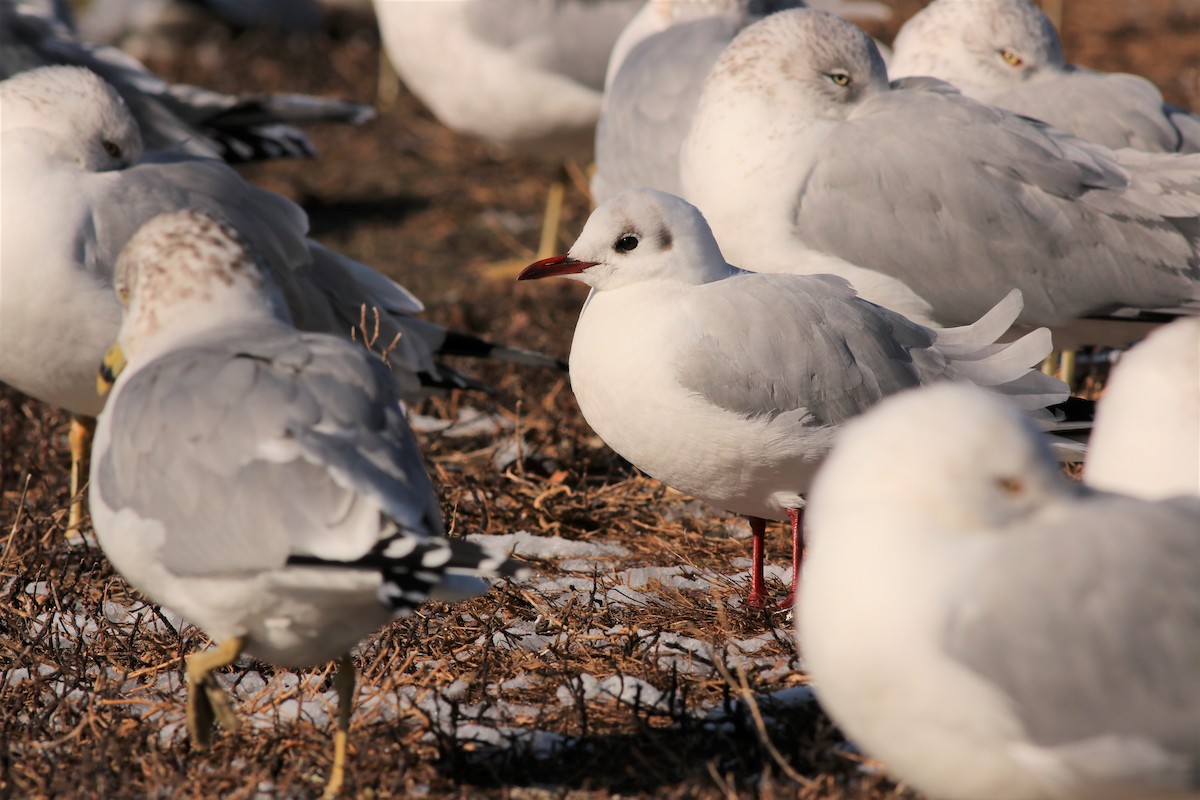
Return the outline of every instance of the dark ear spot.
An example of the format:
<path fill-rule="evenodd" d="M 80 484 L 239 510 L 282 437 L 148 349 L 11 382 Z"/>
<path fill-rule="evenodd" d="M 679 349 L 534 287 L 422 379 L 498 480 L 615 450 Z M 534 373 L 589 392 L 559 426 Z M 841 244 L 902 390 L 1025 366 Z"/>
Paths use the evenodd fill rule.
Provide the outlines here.
<path fill-rule="evenodd" d="M 660 250 L 665 251 L 670 250 L 673 244 L 673 239 L 669 230 L 665 226 L 661 226 L 656 233 L 657 242 Z"/>

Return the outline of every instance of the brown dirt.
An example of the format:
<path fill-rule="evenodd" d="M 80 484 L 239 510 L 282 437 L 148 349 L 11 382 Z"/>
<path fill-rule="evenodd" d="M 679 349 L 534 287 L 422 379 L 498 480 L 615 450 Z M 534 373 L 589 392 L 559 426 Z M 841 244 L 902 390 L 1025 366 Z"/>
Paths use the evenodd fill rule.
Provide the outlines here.
<path fill-rule="evenodd" d="M 416 698 L 394 714 L 360 707 L 351 730 L 351 771 L 345 797 L 658 797 L 879 798 L 908 797 L 859 759 L 812 704 L 778 705 L 777 699 L 804 682 L 786 618 L 743 610 L 736 585 L 718 577 L 709 589 L 680 589 L 651 580 L 646 607 L 603 601 L 617 570 L 658 564 L 726 575 L 745 544 L 727 536 L 731 520 L 702 512 L 633 470 L 604 447 L 582 421 L 564 376 L 499 367 L 476 371 L 498 388 L 494 398 L 453 395 L 428 401 L 423 413 L 451 418 L 466 404 L 510 421 L 498 444 L 520 436 L 522 457 L 499 472 L 493 465 L 498 436 L 422 437 L 452 533 L 531 531 L 586 543 L 619 543 L 626 551 L 590 573 L 570 573 L 593 589 L 561 596 L 514 584 L 454 606 L 432 604 L 366 643 L 357 658 L 364 695 Z M 283 700 L 328 697 L 328 671 L 315 670 L 294 690 L 260 692 L 239 702 L 281 721 L 219 734 L 206 752 L 159 731 L 182 712 L 174 688 L 184 655 L 207 645 L 194 629 L 177 630 L 149 609 L 131 622 L 112 610 L 138 601 L 95 548 L 66 543 L 66 416 L 0 386 L 0 797 L 317 797 L 330 762 L 330 725 L 281 717 Z M 361 129 L 327 128 L 313 133 L 325 158 L 247 168 L 244 175 L 305 205 L 316 238 L 395 277 L 427 301 L 429 317 L 441 323 L 565 357 L 583 290 L 564 281 L 530 285 L 480 280 L 477 266 L 500 258 L 530 259 L 552 166 L 497 154 L 445 130 L 402 89 L 397 100 Z M 289 89 L 374 101 L 379 49 L 369 20 L 341 15 L 325 33 L 309 38 L 205 28 L 152 66 L 166 76 L 229 91 Z M 1064 13 L 1068 54 L 1086 65 L 1146 73 L 1180 104 L 1200 107 L 1200 13 L 1192 3 L 1073 0 Z M 665 705 L 611 702 L 585 695 L 581 675 L 636 677 L 666 694 Z M 696 669 L 663 668 L 662 653 L 674 634 L 708 646 Z M 503 734 L 503 746 L 468 737 L 440 714 L 472 716 Z M 541 649 L 501 646 L 506 631 L 520 625 L 548 638 Z M 565 231 L 578 232 L 589 208 L 584 194 L 568 192 Z M 228 674 L 233 682 L 252 669 L 269 681 L 287 677 L 266 665 L 244 662 Z M 758 660 L 746 663 L 736 642 L 765 636 Z M 559 737 L 549 759 L 521 731 Z M 567 575 L 560 563 L 547 557 L 531 563 L 544 577 Z M 770 548 L 785 553 L 784 532 L 776 530 Z M 767 716 L 759 727 L 746 697 Z M 896 0 L 904 17 L 919 3 Z M 523 675 L 530 685 L 498 689 Z"/>

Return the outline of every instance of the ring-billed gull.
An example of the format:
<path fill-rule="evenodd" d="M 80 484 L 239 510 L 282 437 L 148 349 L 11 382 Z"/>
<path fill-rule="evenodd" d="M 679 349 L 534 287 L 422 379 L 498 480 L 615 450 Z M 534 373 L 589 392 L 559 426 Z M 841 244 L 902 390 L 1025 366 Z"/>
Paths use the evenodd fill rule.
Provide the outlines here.
<path fill-rule="evenodd" d="M 1120 357 L 1110 376 L 1096 411 L 1095 426 L 1090 440 L 1085 482 L 1099 489 L 1126 493 L 1147 499 L 1159 499 L 1180 494 L 1200 494 L 1200 319 L 1182 319 L 1160 328 Z"/>
<path fill-rule="evenodd" d="M 211 673 L 245 652 L 275 664 L 302 668 L 341 658 L 336 681 L 340 701 L 335 756 L 326 796 L 334 796 L 342 780 L 355 670 L 348 653 L 362 638 L 431 597 L 456 600 L 487 590 L 479 576 L 510 573 L 515 564 L 472 543 L 445 539 L 434 490 L 399 405 L 399 387 L 380 360 L 343 338 L 296 331 L 289 319 L 282 291 L 245 237 L 203 211 L 165 213 L 149 222 L 128 242 L 118 261 L 114 287 L 126 310 L 117 341 L 105 356 L 102 380 L 116 380 L 98 424 L 92 461 L 90 502 L 98 540 L 112 563 L 133 586 L 197 625 L 217 643 L 216 649 L 188 657 L 188 728 L 195 742 L 207 743 L 214 717 L 230 728 L 237 719 Z"/>
<path fill-rule="evenodd" d="M 1023 324 L 1064 326 L 1079 317 L 1126 308 L 1177 308 L 1200 299 L 1200 156 L 1114 151 L 965 97 L 936 79 L 910 79 L 889 85 L 885 67 L 868 35 L 837 17 L 810 9 L 778 12 L 745 29 L 726 49 L 708 76 L 681 159 L 684 196 L 703 210 L 730 259 L 771 271 L 812 270 L 806 254 L 815 249 L 900 281 L 933 307 L 935 318 L 944 324 L 970 322 L 1015 286 L 1024 296 Z M 846 275 L 867 298 L 881 302 L 867 286 Z"/>
<path fill-rule="evenodd" d="M 363 305 L 380 308 L 380 343 L 396 342 L 388 361 L 411 397 L 425 383 L 471 385 L 435 361 L 438 352 L 486 352 L 491 345 L 453 333 L 413 316 L 424 308 L 409 292 L 368 267 L 329 250 L 306 238 L 307 218 L 301 209 L 281 196 L 253 187 L 222 161 L 174 153 L 142 153 L 138 127 L 115 91 L 90 71 L 72 67 L 48 67 L 21 73 L 0 83 L 0 187 L 6 200 L 0 209 L 0 379 L 30 395 L 81 416 L 94 417 L 103 403 L 94 388 L 94 368 L 120 324 L 120 309 L 111 291 L 113 264 L 121 248 L 142 223 L 163 212 L 188 207 L 207 209 L 232 220 L 263 256 L 283 289 L 297 326 L 349 336 L 362 317 Z M 496 348 L 490 354 L 530 363 L 555 363 L 525 351 Z M 76 458 L 85 439 L 80 433 L 72 439 Z"/>
<path fill-rule="evenodd" d="M 1016 291 L 972 327 L 933 330 L 857 297 L 848 283 L 836 277 L 747 273 L 727 263 L 699 211 L 677 197 L 652 190 L 628 190 L 594 211 L 569 254 L 531 264 L 519 279 L 566 276 L 593 287 L 576 326 L 570 357 L 571 384 L 586 421 L 611 448 L 652 477 L 720 508 L 751 517 L 754 551 L 750 601 L 763 603 L 762 548 L 765 519 L 789 519 L 793 530 L 793 579 L 800 558 L 802 495 L 842 424 L 891 393 L 936 380 L 966 380 L 989 386 L 1033 410 L 1066 399 L 1063 383 L 1031 370 L 1050 349 L 1049 333 L 1041 329 L 1009 345 L 994 345 L 1021 308 Z"/>
<path fill-rule="evenodd" d="M 810 538 L 796 610 L 801 654 L 819 701 L 849 737 L 917 789 L 935 798 L 1002 800 L 1200 798 L 1200 497 L 1153 502 L 1091 490 L 1064 477 L 1035 431 L 1008 405 L 970 386 L 927 387 L 886 400 L 847 428 L 814 483 L 809 511 Z"/>
<path fill-rule="evenodd" d="M 908 20 L 897 35 L 888 69 L 892 77 L 926 75 L 949 81 L 970 97 L 1064 128 L 1081 137 L 1115 149 L 1126 147 L 1155 152 L 1200 152 L 1200 118 L 1164 102 L 1161 92 L 1149 80 L 1133 75 L 1100 72 L 1066 63 L 1057 31 L 1046 15 L 1029 0 L 935 0 Z"/>
<path fill-rule="evenodd" d="M 92 44 L 79 39 L 54 15 L 25 0 L 0 0 L 0 79 L 42 66 L 65 65 L 89 68 L 110 83 L 125 100 L 137 121 L 148 149 L 170 149 L 237 162 L 273 158 L 317 155 L 314 147 L 306 135 L 290 125 L 301 123 L 336 122 L 360 123 L 374 116 L 369 106 L 334 99 L 295 94 L 266 94 L 237 97 L 193 86 L 168 83 L 152 73 L 136 59 L 113 47 Z"/>

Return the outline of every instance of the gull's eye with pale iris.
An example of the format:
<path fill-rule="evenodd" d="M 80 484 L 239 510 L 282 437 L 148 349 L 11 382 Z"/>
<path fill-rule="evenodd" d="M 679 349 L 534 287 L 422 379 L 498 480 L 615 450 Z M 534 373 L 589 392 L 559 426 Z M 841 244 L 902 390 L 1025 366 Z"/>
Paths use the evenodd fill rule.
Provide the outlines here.
<path fill-rule="evenodd" d="M 1000 51 L 1000 54 L 1005 63 L 1015 68 L 1020 67 L 1024 65 L 1024 59 L 1013 50 L 1005 48 Z"/>
<path fill-rule="evenodd" d="M 632 251 L 638 246 L 639 242 L 637 236 L 630 234 L 625 234 L 616 240 L 614 247 L 618 252 L 625 253 Z"/>
<path fill-rule="evenodd" d="M 846 87 L 850 85 L 851 81 L 849 74 L 842 70 L 838 70 L 827 74 L 827 77 L 835 84 L 840 87 Z"/>
<path fill-rule="evenodd" d="M 101 144 L 106 153 L 112 158 L 117 159 L 121 157 L 122 153 L 120 146 L 111 140 L 104 139 Z"/>

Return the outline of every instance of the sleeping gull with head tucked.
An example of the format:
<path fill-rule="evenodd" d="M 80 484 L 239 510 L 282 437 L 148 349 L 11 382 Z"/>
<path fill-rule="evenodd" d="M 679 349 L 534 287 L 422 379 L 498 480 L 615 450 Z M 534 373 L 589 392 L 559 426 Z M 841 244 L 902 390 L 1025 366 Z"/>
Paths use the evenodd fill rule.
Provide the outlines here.
<path fill-rule="evenodd" d="M 1200 304 L 1200 156 L 1112 151 L 1056 129 L 974 101 L 934 79 L 908 79 L 893 85 L 868 35 L 837 17 L 817 11 L 793 10 L 772 14 L 741 32 L 710 71 L 680 159 L 684 196 L 702 209 L 730 258 L 765 271 L 814 271 L 807 255 L 816 250 L 902 284 L 930 307 L 941 324 L 969 323 L 1016 286 L 1025 297 L 1020 323 L 1053 326 L 1065 337 L 1075 319 L 1125 309 L 1176 309 Z M 906 313 L 909 307 L 882 297 L 867 282 L 845 274 L 864 296 Z"/>
<path fill-rule="evenodd" d="M 801 654 L 818 700 L 847 736 L 901 779 L 932 798 L 960 800 L 1142 800 L 1200 796 L 1200 497 L 1153 502 L 1098 491 L 1066 479 L 1037 433 L 1009 404 L 972 386 L 938 385 L 891 397 L 848 426 L 814 482 L 808 514 L 810 537 L 796 609 Z"/>
<path fill-rule="evenodd" d="M 930 76 L 948 81 L 972 98 L 1061 127 L 1080 137 L 1116 149 L 1127 147 L 1153 152 L 1200 152 L 1200 118 L 1165 102 L 1159 90 L 1149 81 L 1136 75 L 1099 72 L 1066 63 L 1057 31 L 1043 12 L 1029 0 L 935 0 L 907 21 L 896 37 L 888 69 L 891 77 Z"/>
<path fill-rule="evenodd" d="M 845 280 L 829 275 L 803 276 L 749 273 L 728 264 L 699 211 L 679 198 L 653 190 L 629 190 L 595 210 L 569 254 L 531 264 L 520 279 L 566 276 L 593 287 L 577 323 L 570 356 L 572 387 L 587 422 L 611 448 L 654 478 L 725 510 L 751 517 L 755 553 L 749 601 L 763 604 L 762 550 L 765 519 L 789 519 L 793 536 L 793 577 L 800 558 L 802 494 L 844 422 L 901 389 L 941 380 L 969 381 L 994 388 L 1026 408 L 1036 409 L 1065 399 L 1065 385 L 1030 369 L 1050 350 L 1049 334 L 1041 329 L 1009 345 L 994 344 L 1020 310 L 1020 293 L 1014 292 L 972 326 L 934 330 L 859 298 Z"/>
<path fill-rule="evenodd" d="M 408 614 L 429 596 L 450 601 L 486 591 L 482 577 L 510 573 L 516 565 L 476 544 L 445 538 L 435 494 L 399 404 L 400 386 L 377 358 L 341 337 L 296 331 L 290 321 L 282 289 L 247 239 L 206 212 L 187 210 L 157 216 L 138 231 L 119 257 L 114 284 L 126 312 L 116 342 L 105 356 L 101 379 L 116 381 L 98 424 L 92 462 L 90 503 L 98 541 L 117 570 L 136 588 L 198 626 L 218 644 L 214 650 L 188 657 L 188 728 L 195 742 L 207 743 L 214 718 L 232 729 L 237 719 L 212 673 L 245 653 L 276 664 L 300 668 L 341 659 L 336 679 L 339 707 L 335 757 L 326 796 L 335 797 L 343 775 L 354 682 L 350 648 L 398 615 Z"/>

